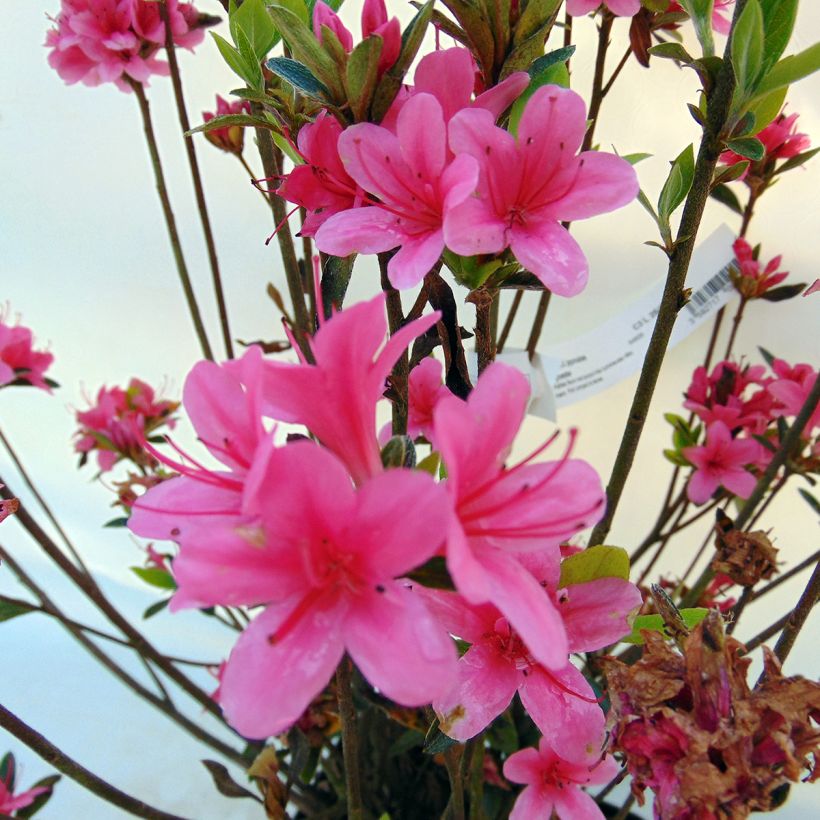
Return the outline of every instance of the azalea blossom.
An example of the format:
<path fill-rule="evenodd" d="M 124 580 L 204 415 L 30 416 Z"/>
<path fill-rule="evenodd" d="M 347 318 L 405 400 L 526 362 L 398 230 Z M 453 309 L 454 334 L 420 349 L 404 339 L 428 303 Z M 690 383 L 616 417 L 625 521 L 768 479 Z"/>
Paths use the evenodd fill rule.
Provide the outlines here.
<path fill-rule="evenodd" d="M 640 0 L 604 0 L 604 3 L 609 11 L 616 16 L 624 16 L 633 17 L 640 9 L 641 5 Z M 601 0 L 567 0 L 566 9 L 569 14 L 574 17 L 582 16 L 594 11 L 602 5 Z"/>
<path fill-rule="evenodd" d="M 7 320 L 7 316 L 4 311 L 0 311 L 0 388 L 13 383 L 26 384 L 51 392 L 51 388 L 45 376 L 45 372 L 52 364 L 54 357 L 50 352 L 35 350 L 32 331 L 28 328 L 20 325 L 11 325 Z"/>
<path fill-rule="evenodd" d="M 156 54 L 165 43 L 165 34 L 158 3 L 147 0 L 61 0 L 61 9 L 54 21 L 56 27 L 47 32 L 46 45 L 51 50 L 47 61 L 67 84 L 81 83 L 91 86 L 113 81 L 121 91 L 131 91 L 128 79 L 145 84 L 152 74 L 168 74 L 168 64 L 156 58 Z M 175 45 L 192 48 L 204 38 L 198 12 L 191 3 L 182 3 L 177 0 L 166 0 Z"/>
<path fill-rule="evenodd" d="M 524 374 L 497 361 L 484 371 L 466 402 L 452 395 L 439 400 L 434 411 L 435 438 L 448 472 L 447 486 L 454 508 L 447 541 L 447 566 L 458 590 L 471 604 L 494 603 L 525 643 L 536 661 L 552 669 L 564 668 L 569 647 L 560 615 L 539 583 L 517 559 L 521 554 L 552 549 L 557 558 L 560 543 L 598 520 L 603 510 L 604 496 L 599 477 L 590 464 L 565 457 L 556 462 L 530 463 L 549 443 L 515 466 L 504 466 L 514 439 L 525 415 L 531 389 Z"/>
<path fill-rule="evenodd" d="M 229 125 L 203 132 L 207 141 L 226 152 L 241 155 L 244 147 L 244 127 L 239 125 Z M 216 95 L 216 112 L 203 112 L 203 122 L 207 123 L 216 117 L 250 113 L 250 103 L 245 100 L 237 100 L 229 103 L 219 95 Z"/>
<path fill-rule="evenodd" d="M 541 738 L 538 749 L 528 748 L 514 753 L 506 760 L 503 770 L 505 777 L 512 782 L 525 784 L 526 788 L 520 794 L 510 815 L 510 820 L 533 820 L 537 818 L 550 818 L 554 811 L 561 820 L 603 820 L 604 815 L 592 797 L 581 789 L 586 784 L 606 784 L 620 771 L 617 763 L 610 755 L 602 759 L 600 753 L 589 753 L 580 743 L 564 745 L 557 749 L 545 738 Z"/>
<path fill-rule="evenodd" d="M 279 421 L 305 425 L 317 439 L 344 462 L 355 481 L 359 482 L 381 471 L 380 451 L 376 433 L 376 405 L 385 391 L 387 378 L 395 362 L 413 339 L 435 324 L 440 315 L 435 312 L 407 324 L 386 340 L 385 294 L 381 293 L 371 300 L 350 306 L 323 323 L 310 342 L 314 364 L 303 361 L 298 364 L 266 360 L 261 364 L 260 387 L 264 413 Z"/>
<path fill-rule="evenodd" d="M 153 457 L 146 452 L 143 446 L 146 438 L 163 426 L 174 427 L 174 421 L 171 417 L 178 406 L 177 402 L 156 399 L 154 391 L 150 386 L 134 377 L 125 389 L 117 387 L 110 388 L 102 387 L 98 392 L 94 406 L 87 410 L 77 412 L 76 417 L 79 427 L 76 436 L 75 450 L 81 454 L 81 467 L 90 453 L 96 451 L 100 472 L 109 471 L 119 459 L 126 458 L 138 465 L 147 466 L 153 462 Z"/>
<path fill-rule="evenodd" d="M 393 65 L 400 54 L 402 33 L 398 18 L 394 17 L 388 18 L 384 0 L 365 0 L 362 11 L 361 21 L 362 39 L 377 35 L 382 41 L 382 45 L 378 66 L 378 74 L 381 75 Z M 322 27 L 326 26 L 338 39 L 345 51 L 350 53 L 354 47 L 352 35 L 335 12 L 322 0 L 316 0 L 313 11 L 313 28 L 315 36 L 322 42 L 323 36 Z"/>
<path fill-rule="evenodd" d="M 773 411 L 773 416 L 797 416 L 806 402 L 818 376 L 818 371 L 810 364 L 802 363 L 791 366 L 783 360 L 775 359 L 772 366 L 775 378 L 769 382 L 766 389 L 777 403 Z M 812 430 L 820 426 L 820 405 L 812 414 L 804 429 L 804 435 L 808 436 Z"/>
<path fill-rule="evenodd" d="M 561 224 L 614 210 L 630 202 L 638 193 L 637 177 L 630 163 L 614 155 L 590 150 L 577 155 L 586 131 L 586 107 L 579 94 L 552 84 L 539 88 L 529 100 L 519 123 L 517 138 L 495 125 L 492 113 L 478 108 L 460 111 L 450 122 L 450 147 L 455 153 L 472 155 L 482 167 L 476 196 L 463 199 L 460 205 L 449 203 L 444 224 L 444 237 L 448 248 L 461 255 L 496 254 L 509 247 L 520 263 L 539 278 L 550 291 L 563 296 L 574 296 L 584 288 L 588 275 L 588 262 L 578 243 Z"/>
<path fill-rule="evenodd" d="M 433 428 L 433 413 L 436 405 L 441 398 L 451 393 L 442 383 L 442 366 L 441 362 L 431 357 L 427 357 L 411 370 L 408 381 L 408 410 L 407 433 L 412 439 L 422 435 L 429 441 L 434 441 Z"/>
<path fill-rule="evenodd" d="M 799 114 L 795 113 L 788 116 L 782 111 L 776 119 L 765 128 L 754 136 L 763 143 L 765 150 L 764 158 L 753 163 L 750 168 L 760 168 L 778 159 L 789 159 L 796 156 L 809 148 L 811 144 L 808 135 L 796 131 Z M 725 164 L 730 165 L 746 161 L 746 158 L 730 150 L 726 150 L 720 154 L 720 161 Z"/>
<path fill-rule="evenodd" d="M 402 289 L 414 286 L 431 270 L 441 255 L 445 244 L 442 226 L 445 212 L 467 199 L 477 187 L 478 163 L 465 153 L 448 162 L 447 128 L 439 102 L 431 94 L 421 93 L 411 97 L 399 111 L 396 135 L 385 128 L 367 123 L 351 126 L 342 133 L 338 142 L 339 153 L 348 173 L 366 191 L 378 199 L 377 204 L 336 214 L 323 223 L 316 235 L 316 246 L 325 253 L 342 256 L 352 253 L 376 253 L 401 248 L 388 262 L 388 277 L 395 288 Z"/>
<path fill-rule="evenodd" d="M 52 786 L 36 786 L 28 790 L 14 794 L 14 788 L 16 772 L 16 763 L 13 756 L 9 753 L 3 757 L 2 763 L 4 771 L 4 776 L 0 778 L 0 816 L 11 816 L 19 810 L 29 807 L 37 797 L 51 792 Z"/>
<path fill-rule="evenodd" d="M 302 226 L 301 235 L 310 237 L 314 236 L 319 227 L 332 215 L 362 205 L 364 193 L 348 173 L 339 155 L 337 144 L 343 129 L 334 116 L 323 109 L 313 122 L 302 127 L 297 138 L 297 147 L 305 164 L 297 165 L 286 177 L 277 190 L 277 195 L 306 209 L 307 217 Z"/>
<path fill-rule="evenodd" d="M 559 749 L 570 735 L 577 737 L 579 731 L 588 731 L 592 751 L 600 747 L 604 724 L 604 716 L 593 690 L 582 674 L 566 659 L 563 668 L 550 670 L 534 660 L 526 645 L 495 606 L 490 604 L 472 605 L 455 593 L 431 590 L 425 593 L 432 609 L 448 632 L 471 644 L 470 649 L 460 658 L 458 682 L 452 690 L 433 704 L 443 732 L 462 742 L 482 731 L 507 707 L 517 690 L 525 708 L 541 732 Z M 619 578 L 605 578 L 556 590 L 557 572 L 548 572 L 549 579 L 534 576 L 546 586 L 543 594 L 550 597 L 561 616 L 570 652 L 593 651 L 616 642 L 631 630 L 627 617 L 641 606 L 641 594 L 634 585 Z"/>
<path fill-rule="evenodd" d="M 778 272 L 783 257 L 779 255 L 770 260 L 764 268 L 756 258 L 752 247 L 743 237 L 739 237 L 733 244 L 733 249 L 738 265 L 739 274 L 732 277 L 733 283 L 742 296 L 748 299 L 758 298 L 789 276 L 788 272 Z"/>
<path fill-rule="evenodd" d="M 683 454 L 696 468 L 687 485 L 687 495 L 694 504 L 702 504 L 709 500 L 720 485 L 741 498 L 748 498 L 756 484 L 756 478 L 744 467 L 757 461 L 760 456 L 761 445 L 751 439 L 733 439 L 727 426 L 722 421 L 716 421 L 707 427 L 705 445 L 683 448 Z"/>
<path fill-rule="evenodd" d="M 332 454 L 312 442 L 300 441 L 276 449 L 269 442 L 265 456 L 257 459 L 248 480 L 245 509 L 260 521 L 257 526 L 216 528 L 183 536 L 173 570 L 179 587 L 171 607 L 223 604 L 267 605 L 242 634 L 230 656 L 221 679 L 219 700 L 231 725 L 247 737 L 260 738 L 282 732 L 294 723 L 328 682 L 346 650 L 364 676 L 388 698 L 408 707 L 428 703 L 452 685 L 457 661 L 453 644 L 411 587 L 398 579 L 435 553 L 446 531 L 447 503 L 443 489 L 423 472 L 395 468 L 369 479 L 355 490 L 345 466 Z"/>

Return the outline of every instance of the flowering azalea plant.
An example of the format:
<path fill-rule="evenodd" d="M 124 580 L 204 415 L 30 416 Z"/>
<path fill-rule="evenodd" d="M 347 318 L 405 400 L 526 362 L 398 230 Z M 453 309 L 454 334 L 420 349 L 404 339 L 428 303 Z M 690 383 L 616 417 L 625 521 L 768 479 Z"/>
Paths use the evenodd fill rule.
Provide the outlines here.
<path fill-rule="evenodd" d="M 775 303 L 811 293 L 746 238 L 763 193 L 815 154 L 784 105 L 788 86 L 820 68 L 815 47 L 786 58 L 797 1 L 588 0 L 419 4 L 406 27 L 383 0 L 364 0 L 356 35 L 342 22 L 338 4 L 313 0 L 224 0 L 227 30 L 204 45 L 204 30 L 219 20 L 182 0 L 61 0 L 46 37 L 49 64 L 67 84 L 114 85 L 136 98 L 175 265 L 203 360 L 191 363 L 179 402 L 140 378 L 99 390 L 76 415 L 75 449 L 83 466 L 92 453 L 119 513 L 106 527 L 127 527 L 144 554 L 133 574 L 157 595 L 145 613 L 172 631 L 180 609 L 202 614 L 206 628 L 232 631 L 227 656 L 194 663 L 162 651 L 122 614 L 40 495 L 5 435 L 0 439 L 62 543 L 41 526 L 29 496 L 1 483 L 0 523 L 21 526 L 118 633 L 87 627 L 61 610 L 2 546 L 0 560 L 28 592 L 26 600 L 0 595 L 0 621 L 37 611 L 57 620 L 117 678 L 220 758 L 204 762 L 223 796 L 257 801 L 267 817 L 624 818 L 651 793 L 657 818 L 737 817 L 778 808 L 792 783 L 818 778 L 820 686 L 780 669 L 820 594 L 816 553 L 783 575 L 814 571 L 794 609 L 745 645 L 731 635 L 748 604 L 780 583 L 772 532 L 752 529 L 777 495 L 820 474 L 820 381 L 815 364 L 736 352 L 737 332 L 750 302 Z M 559 429 L 523 449 L 528 414 L 537 404 L 538 342 L 552 296 L 573 308 L 595 272 L 575 225 L 638 203 L 648 211 L 668 273 L 625 428 L 602 414 L 619 447 L 611 473 L 582 457 L 585 430 Z M 681 403 L 690 416 L 669 413 L 674 471 L 655 523 L 643 542 L 618 545 L 610 537 L 678 312 L 706 297 L 685 286 L 704 211 L 722 203 L 741 217 L 731 263 L 711 286 L 723 293 L 707 352 L 695 368 Z M 237 157 L 269 209 L 282 262 L 267 292 L 283 318 L 272 339 L 243 343 L 234 333 L 197 156 L 198 132 L 213 146 Z M 701 130 L 699 147 L 670 146 L 671 168 L 654 205 L 638 180 L 642 154 L 624 155 L 595 143 L 607 95 L 632 55 L 646 68 L 652 55 L 695 70 L 702 93 L 688 108 Z M 215 346 L 180 240 L 146 91 L 153 76 L 170 76 L 211 273 L 222 348 Z M 98 778 L 1 705 L 0 726 L 102 799 L 143 818 L 174 817 Z M 188 117 L 177 50 L 196 48 L 224 61 L 242 84 L 193 127 Z M 53 354 L 34 349 L 32 331 L 0 314 L 0 388 L 37 387 L 51 393 Z M 0 764 L 0 814 L 29 817 L 49 796 L 55 777 L 15 796 L 13 757 Z M 582 26 L 598 28 L 596 71 L 588 98 L 573 85 L 574 37 Z M 523 366 L 502 354 L 526 291 L 539 300 Z M 138 655 L 156 686 L 145 685 L 89 637 L 116 642 Z M 651 571 L 671 540 L 679 538 L 690 569 Z M 776 635 L 758 684 L 747 681 L 748 653 Z M 718 517 L 698 552 L 681 535 L 710 511 Z M 354 299 L 371 255 L 379 270 L 378 292 Z M 607 49 L 629 27 L 629 43 L 622 61 L 606 75 Z M 719 361 L 725 303 L 736 295 L 738 305 Z M 177 693 L 205 710 L 194 719 L 177 707 Z M 802 497 L 816 514 L 818 498 L 801 486 Z"/>

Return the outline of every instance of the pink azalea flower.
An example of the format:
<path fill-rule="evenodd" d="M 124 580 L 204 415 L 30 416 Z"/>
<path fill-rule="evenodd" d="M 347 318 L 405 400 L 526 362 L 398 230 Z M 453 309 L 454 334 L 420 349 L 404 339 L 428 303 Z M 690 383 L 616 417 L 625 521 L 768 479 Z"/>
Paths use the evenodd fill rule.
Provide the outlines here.
<path fill-rule="evenodd" d="M 50 792 L 52 787 L 40 786 L 14 795 L 14 786 L 16 771 L 16 765 L 13 755 L 9 754 L 5 755 L 2 761 L 5 765 L 5 775 L 0 780 L 0 816 L 10 816 L 15 812 L 31 805 L 37 797 Z"/>
<path fill-rule="evenodd" d="M 433 441 L 433 415 L 436 404 L 444 396 L 451 395 L 449 390 L 442 384 L 442 363 L 431 357 L 426 357 L 410 372 L 408 387 L 408 414 L 407 433 L 412 439 L 422 435 L 429 441 Z"/>
<path fill-rule="evenodd" d="M 336 457 L 312 442 L 299 441 L 277 449 L 270 446 L 264 457 L 257 459 L 248 482 L 246 508 L 261 524 L 249 529 L 222 528 L 184 538 L 173 568 L 180 590 L 172 603 L 176 608 L 217 604 L 268 605 L 245 630 L 231 654 L 221 679 L 220 702 L 230 723 L 246 737 L 259 738 L 279 733 L 293 724 L 328 682 L 346 650 L 368 681 L 390 699 L 408 707 L 428 703 L 452 685 L 457 661 L 453 644 L 409 584 L 395 580 L 434 554 L 446 532 L 447 504 L 443 490 L 425 473 L 395 468 L 373 477 L 355 490 L 345 467 Z"/>
<path fill-rule="evenodd" d="M 234 125 L 219 128 L 204 132 L 205 138 L 211 143 L 225 152 L 241 155 L 244 147 L 244 126 Z M 219 95 L 216 95 L 216 112 L 203 112 L 203 122 L 207 123 L 216 117 L 250 113 L 250 103 L 245 100 L 237 100 L 229 103 Z"/>
<path fill-rule="evenodd" d="M 385 343 L 387 328 L 383 293 L 370 300 L 354 305 L 336 314 L 322 325 L 310 342 L 315 364 L 266 361 L 262 364 L 261 385 L 265 413 L 280 421 L 302 424 L 345 463 L 355 481 L 360 482 L 382 470 L 376 430 L 376 404 L 384 393 L 386 380 L 395 362 L 412 340 L 437 322 L 439 314 L 435 313 L 422 317 L 404 326 Z"/>
<path fill-rule="evenodd" d="M 100 472 L 108 471 L 123 457 L 139 465 L 147 466 L 153 463 L 153 458 L 144 449 L 145 439 L 165 424 L 173 429 L 174 421 L 171 416 L 178 406 L 177 402 L 165 400 L 156 400 L 154 390 L 144 382 L 135 378 L 130 380 L 127 389 L 102 387 L 98 392 L 95 405 L 88 410 L 76 412 L 76 417 L 79 427 L 76 436 L 75 451 L 82 454 L 81 467 L 90 452 L 96 451 Z"/>
<path fill-rule="evenodd" d="M 527 88 L 530 79 L 527 72 L 515 72 L 495 86 L 472 99 L 476 81 L 476 66 L 474 58 L 467 48 L 456 47 L 432 52 L 422 58 L 415 71 L 413 87 L 404 86 L 381 123 L 383 127 L 395 131 L 399 111 L 411 96 L 420 93 L 433 94 L 441 106 L 445 122 L 449 122 L 454 115 L 464 108 L 473 107 L 485 109 L 491 112 L 496 120 L 520 95 Z"/>
<path fill-rule="evenodd" d="M 517 137 L 495 126 L 493 114 L 479 108 L 460 111 L 450 122 L 450 146 L 456 154 L 465 153 L 474 157 L 482 165 L 477 195 L 447 209 L 443 232 L 448 249 L 462 255 L 497 254 L 509 246 L 519 262 L 555 293 L 569 297 L 582 291 L 588 277 L 588 264 L 582 250 L 560 221 L 582 219 L 617 209 L 637 197 L 638 183 L 634 169 L 624 160 L 612 154 L 588 151 L 576 156 L 586 130 L 585 104 L 577 93 L 550 84 L 538 89 L 529 101 L 520 120 Z"/>
<path fill-rule="evenodd" d="M 338 141 L 339 153 L 350 176 L 366 191 L 379 199 L 378 204 L 339 213 L 328 219 L 316 234 L 316 247 L 327 253 L 344 257 L 352 252 L 377 253 L 401 247 L 388 263 L 388 275 L 394 287 L 402 289 L 414 286 L 432 269 L 444 249 L 443 219 L 446 210 L 464 201 L 476 189 L 479 166 L 471 156 L 463 155 L 448 163 L 447 146 L 447 129 L 440 104 L 431 94 L 416 94 L 404 105 L 398 117 L 396 136 L 384 127 L 364 123 L 352 126 L 344 131 Z"/>
<path fill-rule="evenodd" d="M 361 21 L 362 39 L 377 35 L 382 41 L 382 48 L 379 59 L 378 74 L 381 75 L 395 63 L 401 50 L 401 28 L 397 17 L 388 18 L 384 0 L 365 0 L 362 12 Z M 350 53 L 353 49 L 353 37 L 336 13 L 322 0 L 318 0 L 314 6 L 313 17 L 313 28 L 315 36 L 322 42 L 321 26 L 326 26 L 336 35 L 346 52 Z"/>
<path fill-rule="evenodd" d="M 287 176 L 277 191 L 278 195 L 306 209 L 308 214 L 301 231 L 302 236 L 314 236 L 319 227 L 332 215 L 361 205 L 364 193 L 348 173 L 339 155 L 337 144 L 343 128 L 331 113 L 322 110 L 314 122 L 303 126 L 297 137 L 297 146 L 306 164 L 297 166 Z"/>
<path fill-rule="evenodd" d="M 579 731 L 587 731 L 591 752 L 600 747 L 603 735 L 604 717 L 594 692 L 584 677 L 566 658 L 563 668 L 551 670 L 536 662 L 525 644 L 496 607 L 490 604 L 472 605 L 455 593 L 431 590 L 424 592 L 431 608 L 447 631 L 472 645 L 459 661 L 459 678 L 452 690 L 432 703 L 444 733 L 460 741 L 473 737 L 489 725 L 509 704 L 517 690 L 525 708 L 541 732 L 558 748 L 563 748 L 569 736 L 577 737 Z M 570 652 L 594 651 L 615 642 L 629 632 L 628 616 L 642 605 L 641 594 L 633 584 L 618 578 L 606 578 L 556 591 L 553 577 L 545 592 L 562 616 Z"/>
<path fill-rule="evenodd" d="M 67 84 L 82 82 L 90 87 L 113 81 L 123 92 L 132 90 L 125 77 L 144 84 L 152 74 L 168 74 L 168 65 L 155 57 L 165 40 L 158 4 L 149 0 L 61 0 L 61 10 L 54 22 L 56 26 L 47 33 L 46 46 L 50 48 L 49 63 Z M 169 0 L 168 5 L 174 41 L 180 46 L 191 47 L 203 39 L 198 13 L 192 4 Z"/>
<path fill-rule="evenodd" d="M 45 379 L 45 372 L 52 364 L 54 357 L 51 353 L 34 350 L 33 332 L 28 328 L 18 325 L 8 324 L 6 313 L 0 310 L 0 387 L 14 383 L 27 383 L 51 393 L 51 388 Z"/>
<path fill-rule="evenodd" d="M 752 247 L 743 237 L 739 237 L 733 244 L 733 248 L 738 265 L 740 278 L 733 278 L 735 286 L 742 296 L 749 299 L 758 298 L 788 277 L 788 272 L 778 272 L 783 257 L 779 255 L 775 257 L 763 268 L 758 260 L 754 258 L 754 252 Z"/>
<path fill-rule="evenodd" d="M 751 439 L 733 439 L 728 427 L 722 421 L 716 421 L 707 427 L 705 445 L 683 448 L 683 454 L 696 468 L 687 485 L 687 495 L 694 504 L 702 504 L 709 500 L 720 484 L 740 498 L 748 498 L 755 486 L 756 478 L 744 467 L 755 462 L 760 458 L 761 445 Z"/>
<path fill-rule="evenodd" d="M 200 440 L 225 469 L 210 470 L 184 454 L 181 462 L 170 459 L 149 446 L 150 453 L 181 474 L 150 489 L 134 503 L 128 525 L 131 531 L 142 537 L 178 541 L 189 531 L 209 530 L 223 523 L 239 527 L 252 521 L 242 511 L 242 496 L 248 472 L 258 447 L 266 437 L 262 423 L 260 389 L 261 350 L 252 346 L 240 360 L 233 362 L 231 368 L 208 362 L 199 362 L 187 376 L 183 393 L 183 404 Z"/>
<path fill-rule="evenodd" d="M 4 521 L 8 517 L 16 513 L 19 508 L 19 500 L 16 498 L 9 498 L 7 499 L 0 499 L 0 522 Z M 0 488 L 6 485 L 0 484 Z"/>
<path fill-rule="evenodd" d="M 624 16 L 633 17 L 640 9 L 641 5 L 640 0 L 604 0 L 605 4 L 611 13 L 617 16 Z M 576 17 L 585 15 L 597 9 L 602 4 L 600 0 L 567 0 L 566 9 L 571 16 Z"/>
<path fill-rule="evenodd" d="M 782 111 L 776 119 L 755 136 L 763 143 L 766 150 L 764 158 L 753 165 L 764 165 L 770 161 L 778 159 L 789 159 L 808 149 L 811 144 L 808 135 L 796 132 L 796 122 L 799 117 L 797 113 L 788 116 Z M 747 159 L 730 150 L 726 150 L 720 154 L 720 161 L 725 164 L 732 165 Z"/>
<path fill-rule="evenodd" d="M 552 669 L 561 669 L 566 663 L 568 643 L 560 615 L 534 577 L 516 559 L 523 553 L 552 549 L 557 557 L 560 543 L 599 519 L 605 499 L 598 474 L 587 463 L 565 457 L 556 462 L 530 463 L 550 442 L 512 468 L 504 464 L 526 411 L 530 392 L 526 377 L 514 369 L 496 361 L 483 372 L 466 403 L 452 395 L 441 399 L 434 410 L 435 438 L 448 472 L 447 486 L 453 502 L 454 511 L 447 543 L 447 565 L 458 590 L 471 604 L 494 603 L 525 643 L 536 661 Z"/>
<path fill-rule="evenodd" d="M 776 378 L 767 385 L 766 390 L 775 400 L 777 404 L 773 412 L 773 416 L 797 416 L 806 401 L 818 375 L 818 371 L 809 364 L 788 365 L 784 360 L 776 359 L 772 367 Z M 820 425 L 820 406 L 818 406 L 810 418 L 804 430 L 804 436 L 807 437 L 811 431 Z"/>
<path fill-rule="evenodd" d="M 526 788 L 520 794 L 510 815 L 510 820 L 533 820 L 537 818 L 550 818 L 554 811 L 561 820 L 603 820 L 604 815 L 591 796 L 584 792 L 581 787 L 588 784 L 606 784 L 620 771 L 617 763 L 610 755 L 601 760 L 600 754 L 590 754 L 577 746 L 562 747 L 560 751 L 554 749 L 546 738 L 541 738 L 538 750 L 531 748 L 524 749 L 513 754 L 506 760 L 503 770 L 505 777 L 512 782 L 526 784 Z"/>
<path fill-rule="evenodd" d="M 802 296 L 805 297 L 811 294 L 815 293 L 820 292 L 820 279 L 816 279 L 803 293 Z"/>

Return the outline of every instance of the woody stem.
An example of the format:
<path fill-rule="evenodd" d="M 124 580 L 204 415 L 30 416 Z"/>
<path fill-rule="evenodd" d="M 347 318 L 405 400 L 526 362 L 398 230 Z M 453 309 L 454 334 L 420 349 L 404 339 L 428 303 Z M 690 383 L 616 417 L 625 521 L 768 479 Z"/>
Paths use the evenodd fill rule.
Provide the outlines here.
<path fill-rule="evenodd" d="M 336 673 L 336 683 L 339 712 L 342 728 L 342 739 L 346 789 L 347 817 L 351 820 L 363 820 L 364 816 L 361 787 L 359 744 L 356 711 L 353 700 L 352 683 L 352 662 L 346 656 L 341 662 Z"/>

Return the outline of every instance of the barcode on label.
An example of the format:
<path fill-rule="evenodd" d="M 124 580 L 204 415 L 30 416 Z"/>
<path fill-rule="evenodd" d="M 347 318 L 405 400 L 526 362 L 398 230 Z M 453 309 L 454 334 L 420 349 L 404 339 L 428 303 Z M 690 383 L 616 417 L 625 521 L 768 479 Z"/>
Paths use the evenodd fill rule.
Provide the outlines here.
<path fill-rule="evenodd" d="M 729 271 L 733 263 L 730 263 L 708 281 L 697 291 L 693 293 L 689 301 L 686 305 L 690 312 L 698 314 L 703 306 L 714 296 L 723 290 L 729 280 Z"/>

